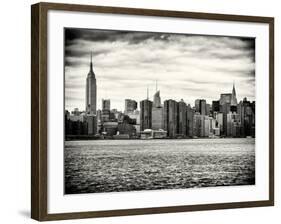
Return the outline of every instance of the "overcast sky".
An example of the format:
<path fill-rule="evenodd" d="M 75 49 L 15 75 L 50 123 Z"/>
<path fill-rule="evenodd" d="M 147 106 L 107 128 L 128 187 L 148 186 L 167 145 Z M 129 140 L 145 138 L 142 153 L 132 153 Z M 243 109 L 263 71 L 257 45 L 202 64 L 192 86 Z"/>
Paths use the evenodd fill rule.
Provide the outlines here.
<path fill-rule="evenodd" d="M 72 111 L 76 106 L 81 110 L 85 110 L 85 90 L 86 78 L 89 71 L 90 52 L 93 51 L 93 67 L 97 82 L 97 107 L 101 109 L 101 98 L 110 99 L 112 109 L 124 110 L 124 100 L 128 97 L 139 102 L 147 97 L 147 87 L 149 87 L 149 97 L 152 101 L 156 89 L 155 84 L 157 79 L 162 103 L 166 99 L 183 100 L 193 106 L 195 99 L 206 99 L 209 104 L 213 100 L 218 100 L 221 93 L 231 93 L 233 82 L 235 82 L 237 97 L 239 101 L 246 97 L 250 100 L 255 100 L 255 39 L 246 38 L 210 36 L 156 33 L 96 30 L 67 28 L 65 32 L 65 108 Z"/>

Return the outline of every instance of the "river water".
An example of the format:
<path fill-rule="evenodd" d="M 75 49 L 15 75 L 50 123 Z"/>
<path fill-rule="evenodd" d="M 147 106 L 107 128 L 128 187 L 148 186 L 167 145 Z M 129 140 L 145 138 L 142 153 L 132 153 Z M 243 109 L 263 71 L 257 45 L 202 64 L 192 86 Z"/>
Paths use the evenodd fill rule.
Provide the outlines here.
<path fill-rule="evenodd" d="M 109 192 L 130 191 L 166 189 L 175 189 L 201 187 L 228 186 L 239 185 L 250 185 L 255 184 L 255 139 L 237 138 L 233 139 L 193 139 L 171 140 L 104 140 L 82 141 L 65 141 L 65 194 Z"/>

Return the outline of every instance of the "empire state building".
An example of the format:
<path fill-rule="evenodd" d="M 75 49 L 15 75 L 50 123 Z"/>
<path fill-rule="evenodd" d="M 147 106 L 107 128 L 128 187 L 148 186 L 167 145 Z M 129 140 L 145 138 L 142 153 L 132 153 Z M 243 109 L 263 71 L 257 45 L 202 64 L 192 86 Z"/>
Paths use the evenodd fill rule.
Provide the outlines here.
<path fill-rule="evenodd" d="M 97 94 L 96 81 L 95 74 L 93 70 L 92 58 L 92 54 L 91 52 L 90 68 L 89 72 L 87 76 L 86 83 L 86 113 L 89 114 L 96 114 L 96 100 Z"/>

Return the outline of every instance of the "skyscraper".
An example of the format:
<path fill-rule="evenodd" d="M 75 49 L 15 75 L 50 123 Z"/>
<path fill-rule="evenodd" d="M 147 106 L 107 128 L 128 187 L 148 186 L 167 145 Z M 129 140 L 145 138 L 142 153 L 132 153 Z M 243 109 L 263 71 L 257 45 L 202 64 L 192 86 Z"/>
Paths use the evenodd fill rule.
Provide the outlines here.
<path fill-rule="evenodd" d="M 157 90 L 157 83 L 156 85 L 156 94 L 155 92 L 153 100 L 152 115 L 152 129 L 155 130 L 163 129 L 164 127 L 164 113 L 163 108 L 161 104 L 160 92 L 161 91 Z"/>
<path fill-rule="evenodd" d="M 146 99 L 140 102 L 140 130 L 142 131 L 146 129 L 151 129 L 152 125 L 152 101 L 148 100 L 150 99 Z"/>
<path fill-rule="evenodd" d="M 194 133 L 193 135 L 194 127 L 194 113 L 195 113 L 194 109 L 192 109 L 190 105 L 187 105 L 186 109 L 187 109 L 186 113 L 187 112 L 186 120 L 187 118 L 187 136 L 189 137 L 193 137 Z"/>
<path fill-rule="evenodd" d="M 233 86 L 231 98 L 231 104 L 230 102 L 231 108 L 231 112 L 237 112 L 237 102 L 236 93 L 235 86 L 233 83 Z"/>
<path fill-rule="evenodd" d="M 237 106 L 237 102 L 236 93 L 235 86 L 233 83 L 233 86 L 231 98 L 231 106 Z"/>
<path fill-rule="evenodd" d="M 179 102 L 178 103 L 178 134 L 182 136 L 186 136 L 187 134 L 187 108 L 186 104 L 183 100 L 183 99 Z"/>
<path fill-rule="evenodd" d="M 223 115 L 223 128 L 222 133 L 225 137 L 227 134 L 227 115 L 230 111 L 230 103 L 223 103 L 225 104 L 221 105 L 221 112 Z"/>
<path fill-rule="evenodd" d="M 140 104 L 140 131 L 144 131 L 146 129 L 151 129 L 152 127 L 152 110 L 153 102 L 149 100 L 149 90 L 147 87 L 147 99 L 141 101 Z"/>
<path fill-rule="evenodd" d="M 251 102 L 246 99 L 248 98 L 244 98 L 242 102 L 241 100 L 237 107 L 237 111 L 240 116 L 241 126 L 241 133 L 242 137 L 251 136 L 255 137 L 255 101 Z"/>
<path fill-rule="evenodd" d="M 90 70 L 87 76 L 86 83 L 86 113 L 89 114 L 96 114 L 96 105 L 97 91 L 95 74 L 93 70 L 92 58 L 92 54 L 91 52 L 90 69 Z"/>
<path fill-rule="evenodd" d="M 156 81 L 156 93 L 154 94 L 153 103 L 153 107 L 157 108 L 161 107 L 161 101 L 160 94 L 160 90 L 157 89 L 157 79 Z"/>
<path fill-rule="evenodd" d="M 227 128 L 226 135 L 229 137 L 240 137 L 241 132 L 241 128 L 240 115 L 235 112 L 229 112 L 227 115 Z"/>
<path fill-rule="evenodd" d="M 164 131 L 165 129 L 168 133 L 168 136 L 171 137 L 176 137 L 176 136 L 178 132 L 178 103 L 174 100 L 170 100 L 172 99 L 164 101 Z"/>

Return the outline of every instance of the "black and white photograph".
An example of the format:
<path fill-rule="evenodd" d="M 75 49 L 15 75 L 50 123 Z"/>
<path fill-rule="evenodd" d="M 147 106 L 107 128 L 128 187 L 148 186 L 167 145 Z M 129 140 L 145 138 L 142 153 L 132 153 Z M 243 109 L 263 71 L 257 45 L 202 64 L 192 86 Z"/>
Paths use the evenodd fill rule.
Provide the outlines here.
<path fill-rule="evenodd" d="M 217 36 L 196 34 L 90 29 L 65 27 L 64 32 L 64 106 L 62 110 L 64 114 L 64 194 L 122 192 L 152 190 L 164 190 L 255 185 L 255 98 L 256 94 L 255 79 L 255 38 L 239 36 Z"/>

